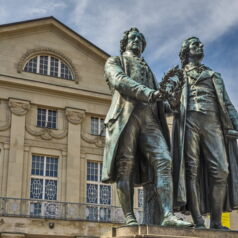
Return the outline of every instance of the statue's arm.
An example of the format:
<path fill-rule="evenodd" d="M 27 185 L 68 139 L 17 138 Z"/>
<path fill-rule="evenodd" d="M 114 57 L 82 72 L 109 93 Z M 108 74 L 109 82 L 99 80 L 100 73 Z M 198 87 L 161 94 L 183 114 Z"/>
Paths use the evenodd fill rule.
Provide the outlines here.
<path fill-rule="evenodd" d="M 235 130 L 238 130 L 238 113 L 231 101 L 225 88 L 224 82 L 222 81 L 223 82 L 224 92 L 224 100 L 226 108 L 228 112 L 229 116 L 231 120 Z"/>
<path fill-rule="evenodd" d="M 149 102 L 153 101 L 153 95 L 155 91 L 155 90 L 149 88 L 143 85 L 142 85 L 135 81 L 130 77 L 125 74 L 121 65 L 120 58 L 118 57 L 110 57 L 107 61 L 105 65 L 105 76 L 107 80 L 110 87 L 110 88 L 115 89 L 125 96 L 128 96 L 134 99 L 145 102 Z"/>

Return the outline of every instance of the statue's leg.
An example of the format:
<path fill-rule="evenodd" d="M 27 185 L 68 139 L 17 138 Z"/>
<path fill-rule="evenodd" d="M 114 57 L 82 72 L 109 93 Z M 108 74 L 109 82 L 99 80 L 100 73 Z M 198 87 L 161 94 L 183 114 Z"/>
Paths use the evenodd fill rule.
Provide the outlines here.
<path fill-rule="evenodd" d="M 176 217 L 173 213 L 173 194 L 172 171 L 172 161 L 167 144 L 157 122 L 152 120 L 151 121 L 148 119 L 146 124 L 141 130 L 140 140 L 141 150 L 146 158 L 147 158 L 153 167 L 155 172 L 155 187 L 158 198 L 160 209 L 162 213 L 161 224 L 163 226 L 173 226 L 188 227 L 193 225 L 189 222 L 184 221 Z"/>
<path fill-rule="evenodd" d="M 217 229 L 225 229 L 221 224 L 221 219 L 225 198 L 226 197 L 227 179 L 229 173 L 228 166 L 228 162 L 225 144 L 223 134 L 218 116 L 214 113 L 209 113 L 209 121 L 203 124 L 205 129 L 202 142 L 202 147 L 206 156 L 206 157 L 210 179 L 211 194 L 210 198 L 211 210 L 211 222 L 210 227 Z"/>
<path fill-rule="evenodd" d="M 199 127 L 197 123 L 197 113 L 193 113 L 189 112 L 187 116 L 187 120 L 185 134 L 185 148 L 184 152 L 185 156 L 186 176 L 187 197 L 188 201 L 188 206 L 190 211 L 196 228 L 205 228 L 204 221 L 201 213 L 200 206 L 200 199 L 198 187 L 198 173 L 200 157 L 200 142 Z"/>
<path fill-rule="evenodd" d="M 134 191 L 131 176 L 124 176 L 124 177 L 117 180 L 117 192 L 119 200 L 121 204 L 124 215 L 126 220 L 126 224 L 129 225 L 137 225 L 137 222 L 134 214 L 133 207 L 133 199 Z"/>
<path fill-rule="evenodd" d="M 129 121 L 124 130 L 120 140 L 117 152 L 116 161 L 116 167 L 117 181 L 116 179 L 118 197 L 121 204 L 122 208 L 126 221 L 125 221 L 127 225 L 136 225 L 137 223 L 134 213 L 133 208 L 133 198 L 134 192 L 133 183 L 132 178 L 133 180 L 133 173 L 135 161 L 135 155 L 136 149 L 139 130 L 138 128 L 138 124 L 133 116 L 132 116 Z"/>

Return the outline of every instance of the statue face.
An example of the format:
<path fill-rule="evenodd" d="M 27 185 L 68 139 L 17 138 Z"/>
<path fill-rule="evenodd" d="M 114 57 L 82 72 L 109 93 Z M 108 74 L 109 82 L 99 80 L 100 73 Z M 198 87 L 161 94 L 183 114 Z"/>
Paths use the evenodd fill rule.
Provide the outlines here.
<path fill-rule="evenodd" d="M 203 49 L 203 45 L 200 41 L 199 39 L 194 38 L 189 41 L 189 57 L 194 59 L 198 59 L 201 60 L 203 58 L 204 54 Z"/>
<path fill-rule="evenodd" d="M 143 46 L 143 42 L 142 37 L 140 33 L 135 31 L 133 31 L 129 33 L 128 36 L 127 44 L 126 49 L 127 50 L 131 51 L 139 57 L 142 52 Z"/>

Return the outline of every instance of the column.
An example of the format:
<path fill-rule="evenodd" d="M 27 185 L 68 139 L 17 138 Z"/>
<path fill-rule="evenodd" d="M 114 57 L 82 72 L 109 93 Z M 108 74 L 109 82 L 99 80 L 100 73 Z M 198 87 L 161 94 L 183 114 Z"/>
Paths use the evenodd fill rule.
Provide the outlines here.
<path fill-rule="evenodd" d="M 29 101 L 20 100 L 14 99 L 9 99 L 9 106 L 12 113 L 11 122 L 10 144 L 9 159 L 8 167 L 7 186 L 7 196 L 10 197 L 20 198 L 22 194 L 22 189 L 23 185 L 22 183 L 23 173 L 27 173 L 29 171 L 23 171 L 24 157 L 24 149 L 25 127 L 25 114 L 30 110 L 30 105 Z"/>
<path fill-rule="evenodd" d="M 80 167 L 81 133 L 81 123 L 85 115 L 85 111 L 83 110 L 70 108 L 66 108 L 66 116 L 68 120 L 68 142 L 67 149 L 66 172 L 66 202 L 79 202 L 80 190 L 79 192 L 80 186 Z"/>

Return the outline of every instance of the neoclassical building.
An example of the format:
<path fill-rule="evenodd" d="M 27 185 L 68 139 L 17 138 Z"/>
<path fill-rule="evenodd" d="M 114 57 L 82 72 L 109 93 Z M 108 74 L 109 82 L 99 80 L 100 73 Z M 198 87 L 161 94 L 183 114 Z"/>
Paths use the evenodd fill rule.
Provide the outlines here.
<path fill-rule="evenodd" d="M 109 55 L 53 17 L 47 17 L 39 19 L 22 22 L 0 25 L 0 191 L 0 237 L 96 237 L 115 226 L 121 225 L 123 218 L 116 192 L 115 186 L 100 183 L 104 142 L 104 130 L 103 121 L 110 105 L 111 95 L 103 76 L 104 64 Z M 134 201 L 137 218 L 141 221 L 143 198 L 143 192 L 141 188 L 136 188 Z"/>
<path fill-rule="evenodd" d="M 53 17 L 45 18 L 14 23 L 0 26 L 0 172 L 0 224 L 0 234 L 4 237 L 10 232 L 18 233 L 22 237 L 33 237 L 37 235 L 62 235 L 70 237 L 84 235 L 96 235 L 112 226 L 112 222 L 117 223 L 123 221 L 121 211 L 114 186 L 106 185 L 100 182 L 104 141 L 104 130 L 103 121 L 110 105 L 111 95 L 103 76 L 104 64 L 109 55 Z M 137 189 L 135 193 L 135 206 L 138 211 L 136 215 L 140 216 L 142 204 L 142 189 Z M 92 227 L 100 226 L 100 229 L 90 229 L 90 223 Z M 44 227 L 40 229 L 43 223 Z"/>

